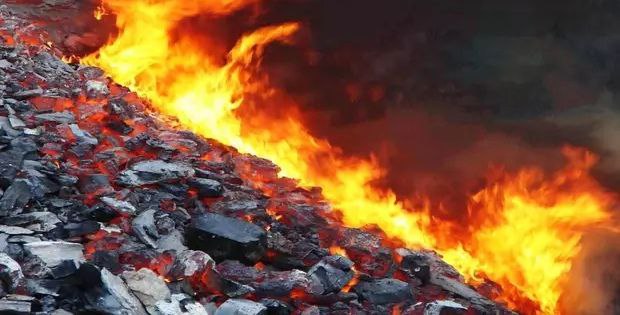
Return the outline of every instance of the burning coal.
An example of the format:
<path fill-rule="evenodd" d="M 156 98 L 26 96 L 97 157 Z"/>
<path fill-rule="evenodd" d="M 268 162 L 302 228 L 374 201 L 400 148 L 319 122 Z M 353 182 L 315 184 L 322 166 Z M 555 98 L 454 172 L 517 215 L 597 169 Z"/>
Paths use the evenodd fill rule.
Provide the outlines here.
<path fill-rule="evenodd" d="M 434 249 L 475 284 L 489 278 L 503 288 L 496 298 L 505 301 L 512 307 L 527 313 L 555 314 L 573 261 L 579 254 L 581 238 L 589 229 L 609 225 L 615 198 L 588 175 L 597 158 L 586 150 L 567 148 L 565 152 L 568 162 L 566 167 L 549 176 L 533 166 L 513 174 L 498 170 L 492 173 L 486 187 L 468 198 L 468 230 L 455 236 L 454 222 L 434 218 L 424 197 L 417 203 L 399 200 L 393 191 L 376 188 L 373 183 L 388 172 L 375 159 L 346 156 L 327 141 L 312 136 L 303 123 L 303 116 L 285 92 L 275 88 L 260 68 L 265 46 L 275 42 L 293 44 L 296 35 L 304 26 L 294 22 L 263 27 L 244 34 L 228 52 L 223 63 L 216 52 L 220 47 L 209 47 L 201 34 L 175 29 L 183 20 L 196 16 L 224 16 L 259 4 L 255 1 L 170 1 L 162 2 L 106 0 L 96 14 L 107 12 L 115 16 L 119 35 L 95 53 L 82 59 L 83 63 L 101 67 L 114 81 L 127 86 L 149 100 L 155 109 L 178 120 L 180 126 L 248 153 L 272 160 L 280 169 L 278 176 L 298 179 L 300 186 L 319 186 L 345 225 L 353 227 L 377 226 L 389 237 L 409 247 Z M 267 185 L 273 178 L 261 178 L 261 174 L 246 174 L 262 185 Z M 266 103 L 277 104 L 281 112 L 274 113 L 261 110 Z M 284 215 L 274 209 L 272 215 Z"/>

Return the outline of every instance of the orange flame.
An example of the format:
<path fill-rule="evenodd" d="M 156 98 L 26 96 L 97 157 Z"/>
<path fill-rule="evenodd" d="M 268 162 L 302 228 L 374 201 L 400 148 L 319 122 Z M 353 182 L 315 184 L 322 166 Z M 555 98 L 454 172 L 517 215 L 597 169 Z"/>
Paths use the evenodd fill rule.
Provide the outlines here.
<path fill-rule="evenodd" d="M 259 65 L 265 46 L 273 42 L 290 43 L 301 25 L 294 23 L 263 27 L 241 37 L 230 51 L 224 64 L 204 42 L 200 42 L 191 34 L 171 34 L 180 20 L 200 14 L 212 16 L 226 15 L 254 4 L 257 0 L 212 0 L 190 1 L 104 0 L 105 9 L 116 15 L 119 35 L 96 53 L 83 59 L 84 63 L 101 67 L 118 83 L 125 85 L 151 101 L 153 107 L 164 114 L 176 117 L 182 126 L 204 136 L 235 147 L 241 152 L 252 154 L 271 160 L 281 168 L 279 175 L 299 179 L 301 185 L 322 187 L 324 196 L 342 216 L 343 223 L 354 228 L 376 223 L 388 236 L 398 239 L 410 247 L 434 248 L 444 255 L 445 259 L 475 282 L 480 271 L 506 289 L 503 298 L 517 309 L 527 307 L 524 301 L 531 300 L 538 306 L 531 313 L 555 314 L 558 299 L 562 292 L 562 281 L 579 249 L 579 241 L 586 228 L 606 221 L 611 198 L 586 174 L 594 162 L 592 155 L 569 149 L 570 165 L 547 181 L 538 169 L 525 170 L 512 177 L 503 173 L 496 182 L 472 197 L 469 211 L 476 224 L 460 244 L 449 234 L 451 223 L 438 221 L 430 216 L 429 208 L 415 209 L 400 202 L 391 190 L 378 190 L 370 184 L 386 173 L 372 157 L 368 159 L 348 157 L 324 140 L 313 137 L 293 110 L 267 114 L 260 110 L 261 102 L 278 103 L 282 109 L 295 108 L 286 95 L 269 84 L 269 78 L 260 73 Z"/>

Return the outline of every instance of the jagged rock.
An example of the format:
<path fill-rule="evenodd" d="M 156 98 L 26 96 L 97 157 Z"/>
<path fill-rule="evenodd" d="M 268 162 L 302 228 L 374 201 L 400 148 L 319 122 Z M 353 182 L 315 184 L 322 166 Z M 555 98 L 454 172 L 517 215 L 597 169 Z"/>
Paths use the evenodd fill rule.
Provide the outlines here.
<path fill-rule="evenodd" d="M 89 97 L 94 98 L 102 96 L 104 96 L 110 93 L 110 92 L 105 82 L 103 82 L 95 80 L 88 80 L 86 83 L 86 90 Z"/>
<path fill-rule="evenodd" d="M 19 91 L 13 94 L 12 97 L 18 100 L 22 100 L 32 98 L 37 96 L 41 96 L 44 92 L 41 88 L 37 88 L 37 89 Z"/>
<path fill-rule="evenodd" d="M 157 242 L 159 235 L 155 222 L 154 215 L 157 211 L 152 209 L 143 212 L 134 219 L 132 223 L 132 228 L 135 235 L 143 242 L 153 248 L 157 248 Z"/>
<path fill-rule="evenodd" d="M 402 257 L 401 263 L 400 264 L 401 268 L 409 272 L 418 279 L 424 284 L 429 283 L 431 274 L 429 261 L 427 256 L 407 249 L 400 248 L 396 250 L 398 255 Z"/>
<path fill-rule="evenodd" d="M 92 310 L 109 314 L 132 315 L 146 315 L 147 313 L 138 299 L 132 294 L 127 286 L 120 277 L 114 275 L 106 269 L 99 270 L 95 267 L 89 264 L 83 264 L 79 271 L 79 275 L 85 287 L 84 297 L 88 303 L 88 307 Z"/>
<path fill-rule="evenodd" d="M 320 262 L 313 266 L 308 272 L 309 276 L 316 278 L 323 286 L 324 290 L 324 294 L 338 292 L 348 283 L 354 278 L 354 272 L 351 268 L 353 267 L 353 262 L 347 258 L 342 256 L 328 256 L 323 258 Z"/>
<path fill-rule="evenodd" d="M 44 269 L 43 274 L 50 274 L 56 278 L 66 276 L 76 271 L 80 263 L 84 261 L 83 250 L 83 246 L 80 244 L 61 241 L 40 241 L 23 244 L 25 252 L 31 256 L 36 257 L 43 265 Z"/>
<path fill-rule="evenodd" d="M 235 259 L 253 263 L 257 262 L 264 254 L 266 249 L 266 233 L 263 229 L 256 225 L 248 222 L 223 216 L 218 214 L 208 213 L 194 218 L 186 233 L 187 245 L 192 249 L 202 250 L 206 252 L 217 261 L 228 259 Z"/>
<path fill-rule="evenodd" d="M 114 188 L 110 184 L 109 180 L 108 175 L 102 174 L 87 174 L 79 177 L 77 185 L 81 193 L 86 194 L 103 194 L 110 193 L 114 192 Z"/>
<path fill-rule="evenodd" d="M 70 112 L 66 111 L 62 112 L 57 112 L 41 114 L 36 115 L 35 118 L 41 121 L 55 122 L 61 124 L 67 124 L 74 123 L 75 119 L 74 115 Z"/>
<path fill-rule="evenodd" d="M 205 252 L 192 250 L 185 250 L 178 255 L 167 276 L 173 279 L 181 279 L 193 276 L 193 275 L 204 270 L 213 268 L 215 263 L 211 257 L 207 254 Z"/>
<path fill-rule="evenodd" d="M 212 314 L 206 310 L 204 306 L 199 303 L 194 301 L 190 298 L 183 294 L 172 294 L 170 301 L 161 301 L 157 302 L 155 306 L 148 311 L 152 315 L 207 315 Z"/>
<path fill-rule="evenodd" d="M 56 214 L 51 212 L 32 212 L 14 215 L 7 217 L 4 221 L 6 224 L 23 226 L 33 231 L 38 232 L 48 232 L 57 227 L 57 224 L 61 222 Z"/>
<path fill-rule="evenodd" d="M 360 297 L 360 298 L 374 304 L 386 304 L 402 302 L 408 300 L 413 302 L 413 297 L 409 285 L 405 282 L 395 279 L 390 278 L 386 279 L 382 279 L 359 282 L 354 288 L 354 290 Z"/>
<path fill-rule="evenodd" d="M 171 293 L 163 279 L 156 274 L 151 269 L 143 268 L 138 271 L 127 271 L 123 272 L 122 276 L 128 286 L 134 294 L 142 303 L 146 307 L 154 306 L 158 301 L 170 299 Z"/>
<path fill-rule="evenodd" d="M 3 194 L 0 200 L 0 216 L 4 216 L 8 214 L 9 211 L 12 211 L 18 208 L 22 208 L 29 202 L 32 197 L 31 185 L 28 180 L 24 179 L 16 179 Z"/>
<path fill-rule="evenodd" d="M 70 124 L 69 127 L 72 133 L 76 136 L 79 141 L 92 145 L 96 145 L 98 144 L 98 140 L 89 133 L 79 128 L 79 126 L 75 124 Z"/>
<path fill-rule="evenodd" d="M 3 288 L 5 292 L 13 293 L 23 280 L 24 278 L 20 265 L 14 260 L 9 256 L 6 253 L 0 252 L 0 279 Z"/>
<path fill-rule="evenodd" d="M 223 195 L 224 191 L 223 187 L 221 183 L 215 180 L 203 178 L 193 178 L 188 182 L 191 187 L 198 189 L 199 197 L 219 197 Z"/>
<path fill-rule="evenodd" d="M 33 279 L 29 278 L 31 279 L 26 279 L 26 286 L 31 294 L 35 294 L 55 296 L 56 297 L 60 295 L 59 292 L 62 286 L 67 284 L 64 279 Z"/>
<path fill-rule="evenodd" d="M 302 290 L 308 294 L 314 296 L 322 294 L 324 291 L 323 285 L 316 279 L 308 276 L 308 274 L 299 270 L 292 270 L 290 271 L 279 271 L 269 272 L 250 284 L 256 290 L 256 294 L 260 296 L 271 297 L 278 297 L 289 296 L 294 289 Z"/>
<path fill-rule="evenodd" d="M 62 228 L 68 237 L 82 236 L 86 235 L 91 234 L 101 229 L 101 227 L 99 223 L 95 221 L 86 221 L 78 223 L 71 223 L 65 224 Z"/>
<path fill-rule="evenodd" d="M 14 315 L 25 314 L 23 315 L 31 314 L 33 297 L 26 296 L 22 295 L 8 295 L 0 300 L 0 314 L 9 314 Z"/>
<path fill-rule="evenodd" d="M 424 310 L 424 315 L 463 315 L 467 313 L 467 308 L 460 304 L 453 301 L 447 300 L 442 300 L 440 301 L 434 301 L 426 304 Z"/>
<path fill-rule="evenodd" d="M 440 287 L 445 290 L 453 293 L 477 304 L 489 306 L 493 305 L 494 303 L 474 290 L 470 287 L 454 279 L 441 275 L 432 275 L 430 282 L 431 283 Z"/>
<path fill-rule="evenodd" d="M 130 202 L 122 200 L 118 200 L 114 198 L 108 197 L 102 197 L 100 200 L 106 205 L 120 213 L 125 214 L 134 215 L 137 211 L 136 209 Z"/>
<path fill-rule="evenodd" d="M 3 233 L 11 235 L 29 235 L 34 234 L 34 231 L 16 226 L 14 226 L 0 225 L 0 233 Z"/>
<path fill-rule="evenodd" d="M 180 179 L 190 177 L 194 175 L 194 169 L 187 165 L 179 163 L 168 163 L 161 160 L 151 160 L 147 161 L 143 161 L 132 165 L 129 169 L 124 171 L 119 174 L 118 181 L 121 184 L 128 186 L 139 186 Z"/>
<path fill-rule="evenodd" d="M 240 299 L 230 299 L 225 302 L 216 310 L 215 315 L 263 315 L 267 314 L 267 307 L 259 303 L 250 300 Z"/>
<path fill-rule="evenodd" d="M 273 299 L 261 299 L 260 302 L 262 304 L 267 308 L 267 314 L 274 315 L 287 315 L 291 314 L 292 311 L 291 306 L 281 301 Z"/>
<path fill-rule="evenodd" d="M 158 251 L 165 251 L 172 250 L 180 252 L 187 250 L 187 248 L 184 244 L 184 239 L 182 234 L 179 230 L 175 230 L 165 235 L 160 235 L 160 237 L 157 241 L 156 247 Z"/>

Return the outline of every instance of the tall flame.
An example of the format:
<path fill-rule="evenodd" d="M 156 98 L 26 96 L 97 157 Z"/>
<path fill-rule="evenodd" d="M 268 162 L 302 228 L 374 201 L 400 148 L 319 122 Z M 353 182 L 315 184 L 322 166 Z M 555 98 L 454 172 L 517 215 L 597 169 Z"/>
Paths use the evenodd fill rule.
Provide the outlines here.
<path fill-rule="evenodd" d="M 290 109 L 295 107 L 286 95 L 269 84 L 269 78 L 260 72 L 259 64 L 266 45 L 273 42 L 289 43 L 301 25 L 292 23 L 263 27 L 241 37 L 229 52 L 223 64 L 207 45 L 189 33 L 172 32 L 183 19 L 201 14 L 212 16 L 227 15 L 254 4 L 258 0 L 204 0 L 196 1 L 174 0 L 103 0 L 106 11 L 116 15 L 119 35 L 95 54 L 85 57 L 82 62 L 100 67 L 117 82 L 127 86 L 149 100 L 158 111 L 176 117 L 183 126 L 199 134 L 235 147 L 240 151 L 269 159 L 281 168 L 281 176 L 299 179 L 301 185 L 322 187 L 324 195 L 342 215 L 343 224 L 354 227 L 376 224 L 388 235 L 412 247 L 434 248 L 472 280 L 476 280 L 480 271 L 507 289 L 503 298 L 517 308 L 523 307 L 523 300 L 531 300 L 537 305 L 531 313 L 555 314 L 563 277 L 570 268 L 571 260 L 579 252 L 579 241 L 584 229 L 607 219 L 610 197 L 586 174 L 593 162 L 593 157 L 585 153 L 568 152 L 571 162 L 567 168 L 549 180 L 544 179 L 541 170 L 525 170 L 512 177 L 506 175 L 471 198 L 470 215 L 478 219 L 468 235 L 459 242 L 440 233 L 449 231 L 450 224 L 432 219 L 428 208 L 413 209 L 400 202 L 391 190 L 378 190 L 370 184 L 386 173 L 374 159 L 348 157 L 324 140 L 313 137 L 303 124 L 298 114 Z M 281 102 L 282 113 L 269 113 L 260 110 L 263 102 Z"/>

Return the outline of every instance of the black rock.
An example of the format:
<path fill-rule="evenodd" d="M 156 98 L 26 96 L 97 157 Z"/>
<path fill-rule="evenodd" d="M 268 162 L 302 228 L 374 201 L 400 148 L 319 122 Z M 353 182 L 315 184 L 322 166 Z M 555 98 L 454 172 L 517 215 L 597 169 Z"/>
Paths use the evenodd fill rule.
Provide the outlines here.
<path fill-rule="evenodd" d="M 32 197 L 31 185 L 29 181 L 25 179 L 16 179 L 9 187 L 5 192 L 0 201 L 0 216 L 7 215 L 9 212 L 18 208 L 23 208 L 29 202 Z"/>
<path fill-rule="evenodd" d="M 290 306 L 287 304 L 281 301 L 274 299 L 263 299 L 259 302 L 267 308 L 267 314 L 270 315 L 287 315 L 291 314 L 292 310 Z"/>
<path fill-rule="evenodd" d="M 413 302 L 413 297 L 409 285 L 405 282 L 396 279 L 388 278 L 386 279 L 382 279 L 366 281 L 362 281 L 353 288 L 355 292 L 360 296 L 360 298 L 374 304 L 386 304 L 402 302 L 408 300 Z"/>
<path fill-rule="evenodd" d="M 199 216 L 193 219 L 186 233 L 186 239 L 188 243 L 188 247 L 192 249 L 202 250 L 206 252 L 217 261 L 228 259 L 239 260 L 250 263 L 255 263 L 265 254 L 266 248 L 266 232 L 258 226 L 252 223 L 212 213 L 208 213 Z"/>
<path fill-rule="evenodd" d="M 250 300 L 240 299 L 230 299 L 225 302 L 216 310 L 215 315 L 267 315 L 267 308 L 263 305 L 259 303 Z"/>
<path fill-rule="evenodd" d="M 80 268 L 78 273 L 79 277 L 82 281 L 84 299 L 88 303 L 87 307 L 91 310 L 107 314 L 146 315 L 146 311 L 140 302 L 131 292 L 123 280 L 119 277 L 114 275 L 104 268 L 100 270 L 94 266 L 89 264 L 83 264 Z"/>
<path fill-rule="evenodd" d="M 429 262 L 427 256 L 419 253 L 404 249 L 398 249 L 397 252 L 402 258 L 400 265 L 402 269 L 407 271 L 417 278 L 421 280 L 423 284 L 427 284 L 430 280 L 431 274 L 431 270 Z"/>
<path fill-rule="evenodd" d="M 191 187 L 198 189 L 199 197 L 219 197 L 223 195 L 224 191 L 223 187 L 220 182 L 211 179 L 201 178 L 193 178 L 188 182 Z"/>
<path fill-rule="evenodd" d="M 97 232 L 100 228 L 100 224 L 95 221 L 85 221 L 78 223 L 69 223 L 63 226 L 62 228 L 68 237 L 82 236 L 90 234 Z"/>
<path fill-rule="evenodd" d="M 329 256 L 323 258 L 320 262 L 313 266 L 308 272 L 309 276 L 313 277 L 319 280 L 323 286 L 324 290 L 324 294 L 335 293 L 339 291 L 354 278 L 354 272 L 351 268 L 353 267 L 353 262 L 347 258 L 342 256 Z"/>
<path fill-rule="evenodd" d="M 107 222 L 117 217 L 118 213 L 113 209 L 104 204 L 97 204 L 92 207 L 87 209 L 84 213 L 85 216 L 93 220 L 100 222 Z"/>
<path fill-rule="evenodd" d="M 110 184 L 108 176 L 104 174 L 87 174 L 79 177 L 77 185 L 79 189 L 83 194 L 100 193 L 100 194 L 113 192 L 114 190 Z"/>
<path fill-rule="evenodd" d="M 467 308 L 460 304 L 456 302 L 448 300 L 440 300 L 438 301 L 434 301 L 426 304 L 424 310 L 424 315 L 463 315 L 467 313 Z"/>

